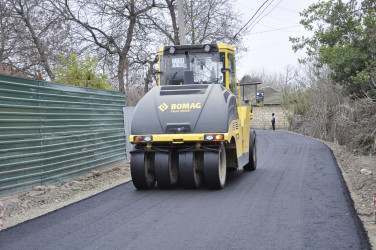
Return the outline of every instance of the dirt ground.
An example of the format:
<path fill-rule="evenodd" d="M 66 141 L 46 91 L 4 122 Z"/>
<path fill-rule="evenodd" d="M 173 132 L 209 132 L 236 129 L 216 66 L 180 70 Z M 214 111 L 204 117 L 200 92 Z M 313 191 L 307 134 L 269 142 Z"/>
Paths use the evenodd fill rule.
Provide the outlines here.
<path fill-rule="evenodd" d="M 0 200 L 5 206 L 3 222 L 3 229 L 10 227 L 53 211 L 101 192 L 131 180 L 129 165 L 124 162 L 107 169 L 95 171 L 70 181 L 65 182 L 47 187 L 39 186 L 30 191 L 4 197 L 0 197 Z M 332 149 L 339 165 L 352 197 L 358 214 L 368 234 L 371 243 L 374 249 L 376 249 L 376 228 L 373 203 L 373 195 L 376 195 L 376 155 L 362 156 L 355 155 L 345 147 L 332 143 L 323 141 L 326 145 Z"/>
<path fill-rule="evenodd" d="M 5 208 L 3 220 L 3 229 L 10 227 L 31 219 L 35 218 L 53 211 L 89 197 L 129 181 L 131 180 L 129 165 L 124 162 L 123 163 L 114 165 L 109 168 L 101 170 L 97 170 L 73 180 L 46 187 L 42 186 L 36 186 L 33 190 L 4 197 L 0 197 L 0 201 L 4 204 Z"/>

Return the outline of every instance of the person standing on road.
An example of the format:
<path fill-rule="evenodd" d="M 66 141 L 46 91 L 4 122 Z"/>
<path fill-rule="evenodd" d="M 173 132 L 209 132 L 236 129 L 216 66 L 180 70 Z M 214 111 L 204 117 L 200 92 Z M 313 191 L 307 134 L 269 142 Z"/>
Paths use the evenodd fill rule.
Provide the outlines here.
<path fill-rule="evenodd" d="M 272 125 L 272 129 L 275 130 L 275 117 L 273 112 L 272 114 L 272 120 L 271 121 Z"/>

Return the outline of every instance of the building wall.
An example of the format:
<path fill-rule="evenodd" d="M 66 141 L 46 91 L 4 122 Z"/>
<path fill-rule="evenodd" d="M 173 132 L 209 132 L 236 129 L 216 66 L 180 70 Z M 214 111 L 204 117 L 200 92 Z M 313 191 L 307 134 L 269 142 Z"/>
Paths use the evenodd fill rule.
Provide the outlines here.
<path fill-rule="evenodd" d="M 276 130 L 287 130 L 289 125 L 287 120 L 286 115 L 281 105 L 267 105 L 260 107 L 256 106 L 252 106 L 253 114 L 253 118 L 251 122 L 251 128 L 258 129 L 272 129 L 271 121 L 272 115 L 273 112 L 275 115 L 276 122 L 275 127 L 276 125 Z"/>

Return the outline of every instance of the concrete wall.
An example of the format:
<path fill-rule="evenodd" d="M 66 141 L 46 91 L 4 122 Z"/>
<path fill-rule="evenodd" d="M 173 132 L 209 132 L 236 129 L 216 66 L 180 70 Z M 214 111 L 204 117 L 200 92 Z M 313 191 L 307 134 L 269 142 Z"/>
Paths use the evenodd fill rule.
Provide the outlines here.
<path fill-rule="evenodd" d="M 126 159 L 129 164 L 130 161 L 130 156 L 131 144 L 129 141 L 129 137 L 131 133 L 131 123 L 133 116 L 135 107 L 133 106 L 128 106 L 130 107 L 125 107 L 123 108 L 124 118 L 124 125 L 126 141 Z"/>
<path fill-rule="evenodd" d="M 260 107 L 256 106 L 252 106 L 253 114 L 253 118 L 251 122 L 251 128 L 258 129 L 272 129 L 271 121 L 272 115 L 274 112 L 276 121 L 275 126 L 276 126 L 276 130 L 284 130 L 288 129 L 288 120 L 287 122 L 286 116 L 283 109 L 281 105 L 267 105 Z"/>

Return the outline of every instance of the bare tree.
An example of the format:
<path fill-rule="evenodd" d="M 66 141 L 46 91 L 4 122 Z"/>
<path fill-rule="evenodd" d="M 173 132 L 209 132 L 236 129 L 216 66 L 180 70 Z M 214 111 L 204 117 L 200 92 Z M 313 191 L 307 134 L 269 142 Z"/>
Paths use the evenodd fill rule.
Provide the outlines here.
<path fill-rule="evenodd" d="M 10 13 L 11 12 L 10 7 L 8 1 L 4 0 L 0 0 L 0 62 L 4 63 L 8 61 L 12 50 L 13 49 L 12 28 L 13 25 Z"/>
<path fill-rule="evenodd" d="M 238 30 L 238 28 L 243 21 L 240 14 L 236 12 L 234 8 L 231 8 L 236 1 L 220 0 L 186 0 L 185 4 L 186 6 L 186 21 L 187 25 L 186 29 L 187 35 L 191 44 L 198 44 L 214 42 L 223 42 L 234 43 L 241 47 L 241 39 L 245 36 L 246 31 L 234 37 Z"/>
<path fill-rule="evenodd" d="M 94 44 L 109 54 L 118 56 L 117 71 L 117 75 L 119 91 L 124 92 L 124 73 L 128 54 L 131 48 L 138 17 L 156 6 L 154 1 L 144 1 L 140 2 L 135 0 L 121 1 L 110 0 L 108 1 L 82 0 L 75 1 L 65 0 L 56 5 L 60 12 L 66 19 L 74 22 L 85 30 L 82 34 L 82 39 L 88 43 Z"/>
<path fill-rule="evenodd" d="M 234 43 L 240 46 L 242 37 L 247 33 L 245 32 L 234 38 L 239 26 L 243 21 L 240 14 L 236 12 L 234 8 L 230 8 L 234 2 L 233 0 L 185 0 L 184 2 L 186 30 L 186 34 L 188 39 L 187 44 L 197 44 L 217 42 L 223 42 Z M 166 37 L 167 44 L 172 44 L 179 45 L 179 36 L 178 38 L 179 28 L 177 22 L 177 5 L 176 0 L 165 0 L 165 4 L 161 5 L 152 12 L 148 14 L 149 19 L 152 23 L 157 31 Z"/>
<path fill-rule="evenodd" d="M 234 36 L 237 31 L 235 24 L 241 23 L 240 15 L 229 7 L 233 1 L 221 0 L 187 0 L 184 2 L 185 8 L 185 22 L 187 26 L 186 30 L 188 39 L 188 43 L 195 44 L 220 42 L 237 42 L 239 47 L 241 47 L 241 39 L 245 34 L 238 35 L 237 40 L 234 41 Z M 142 44 L 134 54 L 137 54 L 135 62 L 147 66 L 144 84 L 144 89 L 145 93 L 149 90 L 148 86 L 153 81 L 152 72 L 158 61 L 155 56 L 158 46 L 169 44 L 180 45 L 179 35 L 179 28 L 177 22 L 177 0 L 165 0 L 164 3 L 159 3 L 157 7 L 141 15 L 138 21 L 140 23 L 139 28 L 143 32 L 138 32 L 137 42 Z"/>
<path fill-rule="evenodd" d="M 180 45 L 179 35 L 179 31 L 177 22 L 176 5 L 177 0 L 165 0 L 165 4 L 160 4 L 157 9 L 145 15 L 150 23 L 149 28 L 157 30 L 160 33 L 166 38 L 165 41 L 166 44 L 171 44 Z"/>
<path fill-rule="evenodd" d="M 53 80 L 54 76 L 53 69 L 57 63 L 59 54 L 67 55 L 71 51 L 79 55 L 87 50 L 99 57 L 101 70 L 108 75 L 112 85 L 116 84 L 121 92 L 124 92 L 124 85 L 130 87 L 130 85 L 141 86 L 145 94 L 156 82 L 156 78 L 153 74 L 158 61 L 157 52 L 159 46 L 169 44 L 179 44 L 176 0 L 146 0 L 142 1 L 128 0 L 111 0 L 105 1 L 85 0 L 0 0 L 0 37 L 0 58 L 1 62 L 7 61 L 35 77 L 39 74 Z M 188 43 L 231 42 L 236 30 L 236 24 L 240 23 L 240 17 L 229 7 L 231 3 L 224 0 L 195 1 L 191 0 L 185 0 L 185 20 L 187 27 Z M 144 78 L 140 81 L 139 74 L 144 74 Z M 130 72 L 137 71 L 137 75 Z"/>
<path fill-rule="evenodd" d="M 11 54 L 7 57 L 9 62 L 15 67 L 34 77 L 41 77 L 46 75 L 52 81 L 55 77 L 52 68 L 58 59 L 58 55 L 64 51 L 68 47 L 65 42 L 68 38 L 69 28 L 60 17 L 55 15 L 51 10 L 51 6 L 47 1 L 41 0 L 5 0 L 7 10 L 8 20 L 11 24 L 12 36 L 8 37 L 12 43 L 11 47 L 12 49 Z"/>

